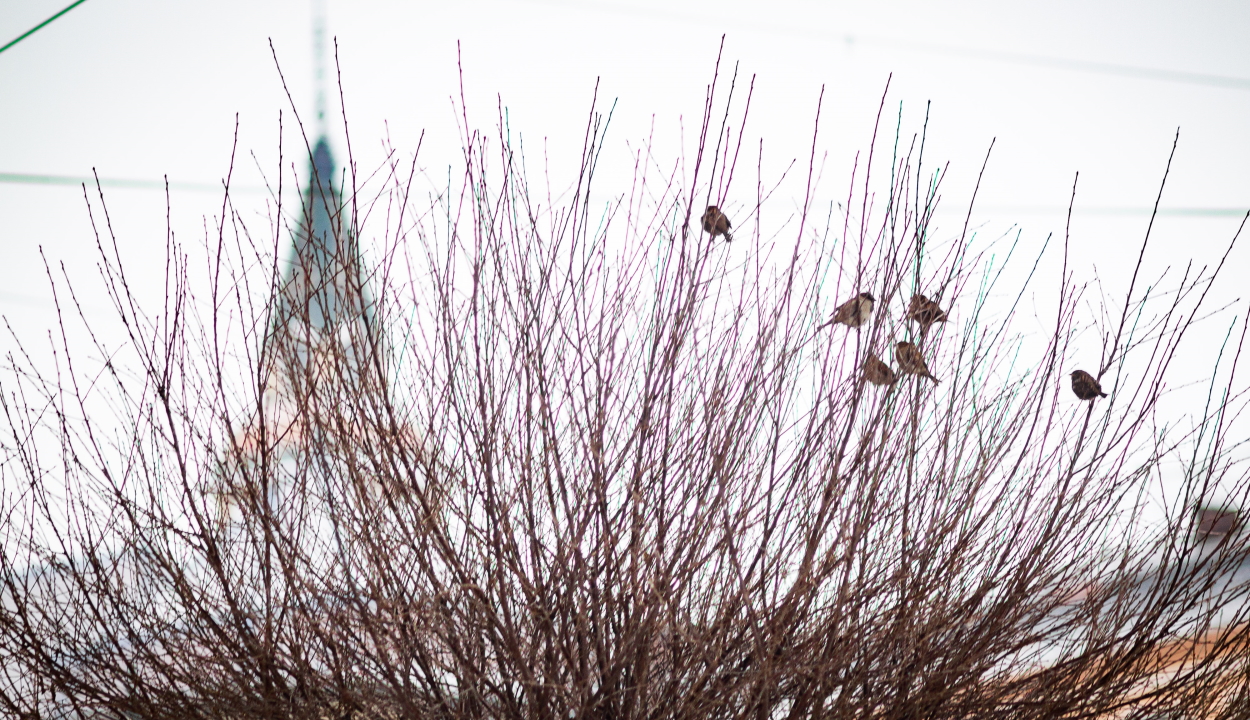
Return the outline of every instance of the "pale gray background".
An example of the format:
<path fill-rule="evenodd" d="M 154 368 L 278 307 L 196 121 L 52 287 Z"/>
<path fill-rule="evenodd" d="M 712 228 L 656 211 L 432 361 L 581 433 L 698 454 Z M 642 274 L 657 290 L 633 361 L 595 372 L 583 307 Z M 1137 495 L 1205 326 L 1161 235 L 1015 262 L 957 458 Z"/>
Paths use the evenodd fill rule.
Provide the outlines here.
<path fill-rule="evenodd" d="M 952 162 L 944 230 L 953 231 L 991 138 L 997 138 L 975 223 L 988 234 L 1019 224 L 1032 248 L 1061 227 L 1074 172 L 1081 171 L 1074 235 L 1082 260 L 1073 267 L 1078 281 L 1101 277 L 1111 292 L 1122 291 L 1178 126 L 1182 137 L 1155 235 L 1155 265 L 1214 262 L 1250 203 L 1250 2 L 800 2 L 574 2 L 548 1 L 424 3 L 330 0 L 327 9 L 329 35 L 338 37 L 353 146 L 362 169 L 381 160 L 384 135 L 406 156 L 426 130 L 421 164 L 437 175 L 460 156 L 452 97 L 458 95 L 457 40 L 461 49 L 471 125 L 489 130 L 495 125 L 497 93 L 535 156 L 545 137 L 556 179 L 571 179 L 596 78 L 603 107 L 620 98 L 608 149 L 620 162 L 655 121 L 660 150 L 676 155 L 680 120 L 690 147 L 721 36 L 727 34 L 724 67 L 740 62 L 744 79 L 758 75 L 747 139 L 765 138 L 766 168 L 775 171 L 808 152 L 817 97 L 826 86 L 821 136 L 826 190 L 845 187 L 856 150 L 866 150 L 882 89 L 893 72 L 886 127 L 904 102 L 904 128 L 914 132 L 931 100 L 929 159 Z M 257 161 L 271 175 L 277 162 L 277 116 L 284 110 L 288 162 L 302 150 L 268 45 L 271 38 L 299 109 L 312 127 L 312 5 L 308 2 L 90 0 L 0 57 L 0 172 L 115 178 L 214 185 L 227 171 L 237 113 L 239 120 L 238 184 L 258 185 Z M 89 282 L 95 264 L 94 243 L 79 187 L 0 183 L 0 311 L 26 339 L 47 333 L 55 319 L 40 253 Z M 125 256 L 157 292 L 165 242 L 165 199 L 154 189 L 109 189 L 109 205 Z M 176 189 L 171 221 L 181 241 L 194 244 L 204 239 L 204 218 L 221 212 L 218 193 Z M 63 7 L 67 0 L 0 0 L 0 42 L 5 42 Z M 1216 304 L 1242 297 L 1250 254 L 1244 247 L 1235 252 Z M 1223 337 L 1230 315 L 1206 332 L 1207 349 L 1188 359 L 1191 379 L 1202 379 L 1211 341 Z M 337 98 L 331 98 L 331 132 L 340 162 L 345 156 Z M 265 197 L 253 193 L 256 217 L 260 229 Z M 84 284 L 84 298 L 97 305 L 103 298 Z"/>

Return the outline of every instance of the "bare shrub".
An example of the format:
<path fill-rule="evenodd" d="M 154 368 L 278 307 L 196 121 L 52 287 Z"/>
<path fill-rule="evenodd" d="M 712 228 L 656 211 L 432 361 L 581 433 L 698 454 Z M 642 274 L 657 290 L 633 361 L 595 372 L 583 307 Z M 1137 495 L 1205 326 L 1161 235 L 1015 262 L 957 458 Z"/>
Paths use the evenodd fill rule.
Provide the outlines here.
<path fill-rule="evenodd" d="M 467 139 L 458 181 L 422 194 L 419 166 L 390 161 L 365 197 L 353 166 L 332 192 L 316 165 L 301 209 L 289 214 L 275 194 L 275 227 L 255 235 L 227 192 L 202 274 L 186 249 L 170 242 L 165 308 L 142 309 L 96 198 L 102 278 L 127 339 L 120 347 L 59 345 L 55 369 L 17 356 L 2 383 L 7 428 L 0 565 L 0 703 L 10 715 L 119 717 L 774 718 L 1144 717 L 1151 712 L 1239 718 L 1246 699 L 1244 542 L 1196 535 L 1185 511 L 1154 528 L 1135 519 L 1165 457 L 1193 453 L 1178 509 L 1205 502 L 1218 486 L 1235 501 L 1248 487 L 1229 450 L 1228 428 L 1245 398 L 1219 393 L 1186 432 L 1165 425 L 1155 412 L 1173 361 L 1220 268 L 1189 271 L 1164 295 L 1138 278 L 1097 323 L 1100 357 L 1076 346 L 1087 289 L 1074 283 L 1066 236 L 1059 278 L 1035 278 L 1055 304 L 1048 338 L 1025 340 L 1013 326 L 1030 285 L 1001 286 L 1001 256 L 1038 267 L 1010 237 L 990 245 L 933 225 L 943 175 L 921 166 L 925 138 L 871 144 L 844 204 L 819 200 L 814 136 L 804 196 L 792 215 L 771 195 L 759 152 L 754 190 L 745 186 L 741 86 L 721 105 L 712 82 L 689 175 L 637 150 L 631 186 L 605 204 L 591 200 L 607 119 L 592 110 L 576 182 L 557 196 L 533 183 L 501 120 L 493 138 L 462 127 Z M 907 374 L 887 388 L 864 383 L 860 369 L 871 352 L 897 369 L 892 345 L 913 340 L 941 384 Z M 866 290 L 877 298 L 872 319 L 858 330 L 824 325 L 833 305 Z M 915 292 L 931 297 L 951 315 L 922 333 L 902 312 Z M 1067 377 L 1078 365 L 1100 378 L 1109 399 L 1077 403 Z M 702 233 L 698 218 L 713 203 L 735 224 L 732 245 Z M 1212 369 L 1220 384 L 1234 385 L 1245 323 Z M 291 272 L 275 262 L 291 233 L 304 239 Z M 79 297 L 60 283 L 63 323 L 76 322 Z M 357 241 L 378 237 L 376 259 L 360 264 Z"/>

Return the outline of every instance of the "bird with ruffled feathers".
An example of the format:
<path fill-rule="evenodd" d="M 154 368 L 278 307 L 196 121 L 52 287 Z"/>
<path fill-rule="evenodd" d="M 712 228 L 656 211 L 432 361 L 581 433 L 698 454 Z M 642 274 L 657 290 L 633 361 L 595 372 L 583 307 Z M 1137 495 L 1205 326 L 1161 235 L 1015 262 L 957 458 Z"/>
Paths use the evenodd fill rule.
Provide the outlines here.
<path fill-rule="evenodd" d="M 904 341 L 896 343 L 895 352 L 895 358 L 898 364 L 900 372 L 930 378 L 935 384 L 941 382 L 930 373 L 922 353 L 914 343 Z"/>
<path fill-rule="evenodd" d="M 702 217 L 702 229 L 714 239 L 722 234 L 727 242 L 732 242 L 733 238 L 731 231 L 731 223 L 717 205 L 709 205 Z"/>
<path fill-rule="evenodd" d="M 862 292 L 838 306 L 830 320 L 818 327 L 818 330 L 833 324 L 843 324 L 849 327 L 857 329 L 870 319 L 874 305 L 875 299 L 872 295 L 866 292 Z"/>
<path fill-rule="evenodd" d="M 921 294 L 915 294 L 911 299 L 907 312 L 907 319 L 916 321 L 921 327 L 922 332 L 927 332 L 930 326 L 936 323 L 947 321 L 947 315 L 937 303 Z"/>
<path fill-rule="evenodd" d="M 872 353 L 868 353 L 863 364 L 863 378 L 874 385 L 883 386 L 893 385 L 897 380 L 896 375 L 892 369 L 877 356 Z"/>
<path fill-rule="evenodd" d="M 1101 397 L 1107 397 L 1107 394 L 1103 392 L 1098 381 L 1087 372 L 1079 369 L 1074 371 L 1070 374 L 1073 391 L 1081 401 L 1087 400 L 1091 401 Z"/>

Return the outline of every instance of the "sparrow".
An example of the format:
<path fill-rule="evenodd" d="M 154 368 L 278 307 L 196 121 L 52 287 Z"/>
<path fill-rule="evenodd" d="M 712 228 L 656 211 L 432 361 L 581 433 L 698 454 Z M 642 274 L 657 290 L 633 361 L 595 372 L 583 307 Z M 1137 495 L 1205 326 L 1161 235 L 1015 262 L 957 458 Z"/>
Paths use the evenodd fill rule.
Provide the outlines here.
<path fill-rule="evenodd" d="M 917 375 L 931 379 L 936 383 L 941 382 L 931 374 L 920 351 L 912 342 L 897 342 L 895 352 L 895 358 L 902 373 Z"/>
<path fill-rule="evenodd" d="M 876 385 L 893 385 L 897 380 L 896 375 L 892 369 L 874 354 L 869 353 L 865 359 L 863 366 L 863 376 L 867 381 Z"/>
<path fill-rule="evenodd" d="M 731 223 L 722 211 L 715 205 L 709 205 L 702 218 L 702 228 L 706 232 L 713 238 L 722 234 L 727 242 L 731 242 L 733 238 L 731 231 Z"/>
<path fill-rule="evenodd" d="M 875 298 L 870 293 L 859 293 L 858 295 L 838 306 L 830 320 L 819 327 L 819 329 L 831 324 L 841 323 L 853 328 L 858 328 L 870 318 L 874 306 Z"/>
<path fill-rule="evenodd" d="M 1071 373 L 1072 390 L 1080 400 L 1093 400 L 1099 397 L 1107 397 L 1106 393 L 1102 392 L 1100 385 L 1097 380 L 1088 373 L 1082 370 L 1076 370 Z"/>
<path fill-rule="evenodd" d="M 947 322 L 947 315 L 937 303 L 920 294 L 915 294 L 911 299 L 907 313 L 907 318 L 916 320 L 925 332 L 934 322 Z"/>

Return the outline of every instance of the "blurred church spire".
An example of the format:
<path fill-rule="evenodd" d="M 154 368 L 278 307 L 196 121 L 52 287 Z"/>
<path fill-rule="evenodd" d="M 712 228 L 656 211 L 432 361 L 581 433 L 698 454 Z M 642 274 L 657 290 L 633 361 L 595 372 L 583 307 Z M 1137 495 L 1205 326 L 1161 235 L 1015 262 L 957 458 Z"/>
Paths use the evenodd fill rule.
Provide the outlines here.
<path fill-rule="evenodd" d="M 359 247 L 353 229 L 350 203 L 343 202 L 341 173 L 336 166 L 328 139 L 326 115 L 326 24 L 324 0 L 313 0 L 313 34 L 317 139 L 312 147 L 307 178 L 293 232 L 289 259 L 274 301 L 269 340 L 275 357 L 286 366 L 280 373 L 301 373 L 310 365 L 348 367 L 354 376 L 364 369 L 365 360 L 378 350 L 371 294 L 362 270 Z M 359 378 L 340 378 L 352 382 Z"/>
<path fill-rule="evenodd" d="M 325 120 L 324 62 L 316 61 L 317 139 L 300 138 L 310 150 L 307 175 L 296 172 L 301 190 L 299 206 L 283 214 L 291 229 L 289 249 L 279 249 L 281 275 L 268 304 L 269 317 L 262 345 L 262 375 L 256 412 L 234 447 L 233 461 L 224 463 L 217 494 L 221 521 L 227 521 L 240 497 L 253 497 L 255 476 L 228 470 L 243 466 L 269 452 L 282 461 L 285 481 L 311 469 L 294 460 L 313 447 L 324 458 L 338 451 L 351 452 L 361 425 L 341 421 L 368 404 L 360 399 L 387 397 L 386 354 L 375 316 L 374 303 L 357 241 L 351 197 L 344 198 L 345 175 L 335 164 Z M 325 26 L 323 3 L 315 0 L 314 47 L 322 52 Z M 280 482 L 268 487 L 275 507 L 282 502 L 284 484 Z M 345 423 L 354 429 L 344 436 Z"/>

